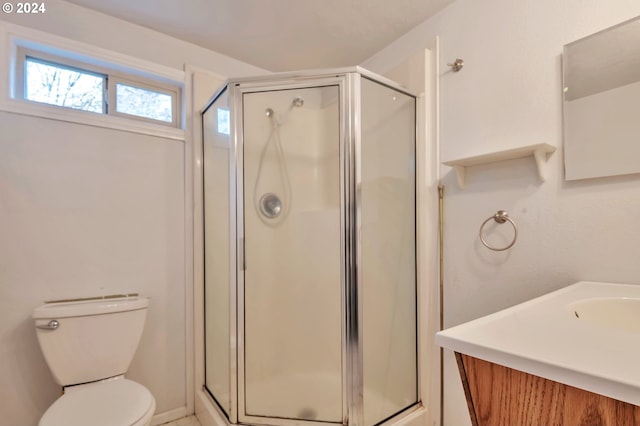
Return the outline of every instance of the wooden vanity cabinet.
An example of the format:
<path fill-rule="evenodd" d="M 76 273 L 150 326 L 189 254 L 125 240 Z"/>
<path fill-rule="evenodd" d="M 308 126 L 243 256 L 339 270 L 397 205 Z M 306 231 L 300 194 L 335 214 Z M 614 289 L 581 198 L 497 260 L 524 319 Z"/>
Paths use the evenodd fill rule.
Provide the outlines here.
<path fill-rule="evenodd" d="M 473 426 L 621 426 L 640 425 L 640 407 L 607 397 L 499 365 L 455 352 Z"/>

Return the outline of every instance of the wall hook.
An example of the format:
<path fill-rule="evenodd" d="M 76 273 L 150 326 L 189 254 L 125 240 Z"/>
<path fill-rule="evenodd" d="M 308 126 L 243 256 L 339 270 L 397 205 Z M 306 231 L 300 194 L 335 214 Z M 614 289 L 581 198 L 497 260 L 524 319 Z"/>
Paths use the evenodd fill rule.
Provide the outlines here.
<path fill-rule="evenodd" d="M 451 67 L 453 72 L 457 72 L 461 70 L 463 68 L 464 64 L 464 63 L 463 59 L 458 58 L 452 63 L 446 64 L 450 67 Z"/>

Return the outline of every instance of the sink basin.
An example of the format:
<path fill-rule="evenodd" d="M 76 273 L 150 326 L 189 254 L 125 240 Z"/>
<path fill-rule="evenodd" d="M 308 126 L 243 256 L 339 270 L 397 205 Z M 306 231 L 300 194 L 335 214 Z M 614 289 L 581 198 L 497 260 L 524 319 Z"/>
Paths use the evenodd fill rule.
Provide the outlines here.
<path fill-rule="evenodd" d="M 450 328 L 436 333 L 436 344 L 456 352 L 635 405 L 640 406 L 640 363 L 637 358 L 640 353 L 640 285 L 583 281 L 480 318 Z"/>
<path fill-rule="evenodd" d="M 569 307 L 571 314 L 580 320 L 604 327 L 629 332 L 640 333 L 640 298 L 616 297 L 599 297 L 597 298 L 583 299 L 570 304 Z"/>

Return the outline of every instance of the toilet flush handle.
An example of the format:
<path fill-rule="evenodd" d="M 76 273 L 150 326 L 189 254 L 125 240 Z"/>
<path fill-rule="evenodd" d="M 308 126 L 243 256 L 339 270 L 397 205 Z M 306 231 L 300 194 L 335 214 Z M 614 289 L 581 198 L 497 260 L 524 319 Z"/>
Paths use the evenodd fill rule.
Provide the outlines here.
<path fill-rule="evenodd" d="M 59 322 L 56 320 L 52 320 L 47 323 L 48 324 L 37 325 L 36 328 L 43 329 L 51 330 L 55 330 L 58 329 L 59 325 Z"/>

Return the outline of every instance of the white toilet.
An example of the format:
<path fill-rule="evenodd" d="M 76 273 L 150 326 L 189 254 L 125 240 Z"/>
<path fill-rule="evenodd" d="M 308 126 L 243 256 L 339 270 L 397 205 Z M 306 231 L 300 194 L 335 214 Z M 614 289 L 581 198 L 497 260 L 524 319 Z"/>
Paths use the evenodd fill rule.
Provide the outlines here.
<path fill-rule="evenodd" d="M 148 298 L 122 296 L 118 297 L 65 302 L 47 303 L 35 309 L 32 316 L 35 321 L 36 331 L 42 352 L 57 383 L 63 386 L 63 395 L 54 402 L 40 419 L 39 426 L 148 426 L 155 411 L 155 399 L 147 388 L 124 377 L 135 353 L 143 330 L 148 304 Z"/>

